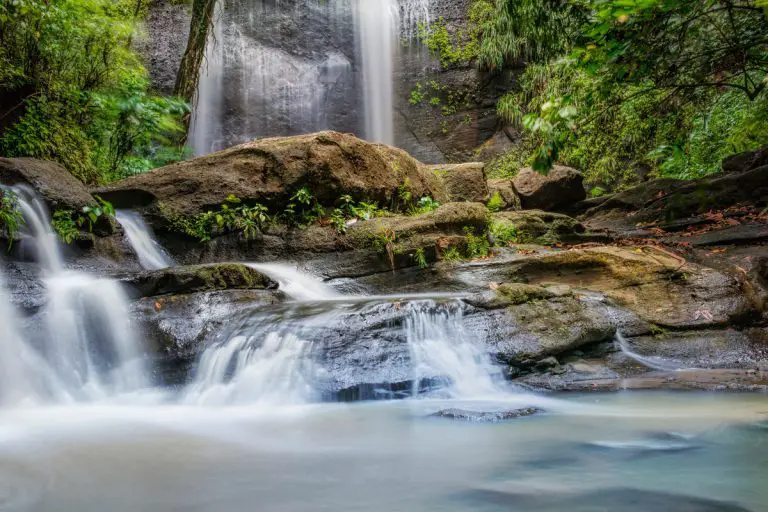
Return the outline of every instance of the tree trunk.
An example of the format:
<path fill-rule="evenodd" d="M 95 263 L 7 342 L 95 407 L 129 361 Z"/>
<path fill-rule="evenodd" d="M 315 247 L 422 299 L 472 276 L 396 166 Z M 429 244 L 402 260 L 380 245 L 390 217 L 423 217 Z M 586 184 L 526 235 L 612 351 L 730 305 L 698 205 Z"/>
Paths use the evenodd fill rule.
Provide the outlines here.
<path fill-rule="evenodd" d="M 206 44 L 210 30 L 213 25 L 214 9 L 217 0 L 194 0 L 190 30 L 187 46 L 180 65 L 174 90 L 174 95 L 184 99 L 191 104 L 195 99 L 195 95 L 198 85 L 200 68 L 205 54 Z M 185 132 L 188 133 L 191 114 L 187 114 L 183 120 Z"/>

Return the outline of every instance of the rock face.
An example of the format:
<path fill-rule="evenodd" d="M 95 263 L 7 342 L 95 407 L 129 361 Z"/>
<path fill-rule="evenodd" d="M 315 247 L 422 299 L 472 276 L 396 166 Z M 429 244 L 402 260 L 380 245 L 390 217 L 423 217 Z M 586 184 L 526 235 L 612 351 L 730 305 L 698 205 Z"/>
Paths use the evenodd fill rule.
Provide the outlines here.
<path fill-rule="evenodd" d="M 463 164 L 453 164 L 433 165 L 428 167 L 435 175 L 442 179 L 445 185 L 446 189 L 451 201 L 461 201 L 485 203 L 489 198 L 489 192 L 483 163 L 467 163 Z"/>
<path fill-rule="evenodd" d="M 722 164 L 723 171 L 727 173 L 736 173 L 749 171 L 763 166 L 768 165 L 768 146 L 753 151 L 745 152 L 734 155 L 725 159 Z"/>
<path fill-rule="evenodd" d="M 706 219 L 696 217 L 709 211 L 728 208 L 740 204 L 752 205 L 765 208 L 768 195 L 768 165 L 741 172 L 718 175 L 695 181 L 684 181 L 664 179 L 651 181 L 608 197 L 599 204 L 586 211 L 584 221 L 586 225 L 592 229 L 602 229 L 625 236 L 634 236 L 634 231 L 644 231 L 637 225 L 645 225 L 649 227 L 658 227 L 672 231 L 681 230 L 692 224 L 706 222 Z M 649 237 L 649 232 L 640 232 L 641 237 Z M 679 227 L 675 227 L 674 222 L 680 222 Z"/>
<path fill-rule="evenodd" d="M 163 95 L 172 95 L 174 88 L 177 74 L 186 46 L 189 32 L 191 15 L 189 6 L 185 4 L 168 0 L 155 0 L 150 3 L 146 20 L 147 40 L 139 40 L 136 44 L 138 50 L 144 57 L 145 65 L 149 73 L 154 90 Z"/>
<path fill-rule="evenodd" d="M 513 226 L 518 234 L 518 243 L 528 243 L 537 242 L 553 244 L 563 241 L 568 242 L 578 242 L 586 240 L 585 227 L 578 221 L 566 215 L 536 210 L 525 210 L 521 211 L 509 211 L 492 214 L 493 223 L 503 228 Z"/>
<path fill-rule="evenodd" d="M 522 169 L 512 181 L 513 186 L 518 196 L 524 209 L 538 209 L 556 211 L 566 210 L 586 198 L 586 192 L 583 185 L 583 176 L 577 171 L 571 168 L 562 166 L 556 166 L 545 176 L 529 168 Z"/>
<path fill-rule="evenodd" d="M 54 162 L 39 160 L 31 158 L 0 158 L 0 183 L 9 186 L 20 184 L 27 184 L 36 191 L 52 211 L 63 209 L 79 211 L 85 206 L 93 206 L 96 202 L 84 185 L 70 174 L 65 168 Z"/>
<path fill-rule="evenodd" d="M 151 297 L 170 294 L 183 294 L 221 290 L 242 289 L 277 289 L 277 284 L 267 277 L 247 265 L 219 263 L 221 264 L 174 267 L 153 271 L 144 272 L 126 277 L 122 281 L 136 297 Z"/>
<path fill-rule="evenodd" d="M 357 201 L 377 202 L 381 205 L 397 205 L 400 192 L 407 191 L 414 200 L 428 195 L 441 202 L 447 199 L 440 180 L 406 153 L 387 146 L 371 144 L 351 136 L 333 132 L 322 132 L 317 134 L 259 140 L 230 148 L 213 154 L 172 165 L 118 182 L 99 192 L 119 207 L 151 207 L 153 216 L 189 215 L 217 208 L 232 194 L 247 203 L 258 202 L 282 211 L 289 200 L 300 188 L 307 187 L 322 205 L 332 206 L 344 195 L 350 195 Z"/>

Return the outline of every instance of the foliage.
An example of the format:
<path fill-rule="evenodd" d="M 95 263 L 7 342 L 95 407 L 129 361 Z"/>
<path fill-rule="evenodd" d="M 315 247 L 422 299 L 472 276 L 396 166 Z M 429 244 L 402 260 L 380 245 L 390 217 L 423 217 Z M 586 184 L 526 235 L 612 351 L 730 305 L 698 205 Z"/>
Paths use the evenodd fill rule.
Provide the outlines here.
<path fill-rule="evenodd" d="M 506 121 L 526 127 L 520 145 L 490 165 L 489 175 L 508 177 L 527 164 L 544 173 L 557 161 L 581 169 L 597 194 L 630 186 L 644 175 L 693 178 L 719 171 L 722 158 L 733 152 L 754 149 L 768 142 L 764 88 L 768 71 L 767 20 L 751 0 L 574 0 L 536 3 L 526 0 L 503 0 L 508 9 L 496 18 L 518 12 L 516 18 L 497 22 L 515 24 L 504 34 L 486 30 L 483 44 L 502 49 L 507 61 L 522 55 L 531 60 L 520 80 L 520 89 L 502 98 L 496 109 Z M 518 33 L 518 46 L 505 46 L 499 39 L 508 38 Z M 559 24 L 566 28 L 554 34 L 539 29 Z M 536 26 L 528 26 L 535 19 L 540 20 Z"/>
<path fill-rule="evenodd" d="M 458 65 L 465 64 L 477 58 L 480 50 L 480 37 L 484 24 L 492 18 L 493 6 L 490 0 L 476 0 L 471 4 L 466 26 L 451 30 L 443 17 L 434 22 L 420 25 L 419 30 L 419 37 L 433 53 L 439 57 L 443 69 Z"/>
<path fill-rule="evenodd" d="M 464 259 L 460 251 L 455 247 L 448 247 L 443 253 L 441 257 L 442 261 L 452 263 L 456 263 L 460 262 Z"/>
<path fill-rule="evenodd" d="M 316 222 L 325 216 L 325 210 L 313 194 L 309 187 L 305 186 L 297 190 L 297 192 L 291 197 L 290 201 L 284 211 L 282 217 L 290 225 L 300 227 L 306 227 Z"/>
<path fill-rule="evenodd" d="M 93 206 L 85 206 L 77 214 L 71 210 L 58 210 L 54 212 L 51 223 L 54 230 L 60 239 L 70 245 L 79 235 L 83 229 L 87 228 L 89 232 L 93 230 L 94 226 L 98 223 L 100 219 L 106 219 L 109 223 L 115 216 L 115 210 L 112 204 L 98 196 L 93 196 L 97 199 L 97 204 Z"/>
<path fill-rule="evenodd" d="M 394 249 L 394 245 L 397 239 L 397 234 L 394 230 L 387 228 L 381 228 L 373 237 L 373 245 L 374 249 L 381 253 L 386 253 L 392 269 L 394 272 L 395 266 L 395 262 L 394 258 L 395 254 Z"/>
<path fill-rule="evenodd" d="M 496 246 L 502 247 L 514 244 L 528 243 L 531 242 L 531 237 L 521 231 L 516 225 L 502 222 L 493 222 L 491 225 L 489 230 L 494 240 Z"/>
<path fill-rule="evenodd" d="M 195 238 L 202 242 L 210 241 L 212 237 L 231 232 L 240 232 L 248 240 L 256 238 L 259 232 L 269 220 L 267 207 L 257 203 L 252 206 L 245 205 L 237 196 L 230 195 L 218 210 L 212 210 L 189 217 L 177 217 L 171 219 L 174 228 Z"/>
<path fill-rule="evenodd" d="M 18 198 L 14 192 L 8 189 L 0 189 L 0 226 L 5 230 L 10 248 L 22 224 L 24 224 L 24 219 L 19 206 Z"/>
<path fill-rule="evenodd" d="M 428 268 L 429 266 L 428 260 L 427 260 L 424 248 L 417 248 L 411 256 L 411 259 L 418 265 L 420 269 L 424 270 Z"/>
<path fill-rule="evenodd" d="M 413 215 L 420 215 L 432 212 L 436 210 L 441 206 L 440 202 L 433 199 L 429 196 L 425 196 L 420 199 L 410 213 Z"/>
<path fill-rule="evenodd" d="M 484 258 L 490 254 L 491 247 L 488 238 L 485 234 L 476 235 L 474 229 L 470 227 L 465 227 L 464 230 L 467 240 L 467 245 L 466 256 L 471 259 Z"/>
<path fill-rule="evenodd" d="M 178 118 L 189 109 L 182 101 L 149 95 L 146 72 L 129 44 L 136 32 L 137 17 L 143 14 L 133 0 L 15 0 L 0 3 L 0 95 L 7 104 L 0 107 L 0 116 L 11 121 L 0 135 L 0 153 L 9 156 L 31 156 L 59 161 L 78 178 L 87 183 L 104 182 L 127 174 L 124 165 L 129 163 L 134 173 L 137 166 L 128 159 L 137 158 L 143 162 L 142 171 L 152 165 L 153 154 L 178 130 Z"/>
<path fill-rule="evenodd" d="M 491 197 L 488 201 L 486 206 L 490 212 L 494 213 L 499 211 L 504 205 L 504 200 L 500 193 L 497 190 Z"/>
<path fill-rule="evenodd" d="M 80 231 L 73 211 L 69 210 L 57 210 L 53 215 L 52 222 L 52 226 L 59 239 L 67 244 L 71 244 L 79 235 Z"/>

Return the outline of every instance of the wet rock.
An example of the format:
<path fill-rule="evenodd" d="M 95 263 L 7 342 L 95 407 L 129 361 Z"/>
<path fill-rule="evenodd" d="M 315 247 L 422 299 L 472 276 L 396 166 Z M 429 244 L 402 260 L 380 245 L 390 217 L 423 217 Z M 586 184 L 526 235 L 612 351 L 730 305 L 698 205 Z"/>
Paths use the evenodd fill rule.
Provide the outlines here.
<path fill-rule="evenodd" d="M 556 295 L 541 286 L 530 285 L 519 283 L 506 283 L 500 285 L 494 290 L 475 295 L 465 299 L 466 302 L 476 307 L 484 309 L 499 309 L 515 305 L 525 304 L 530 302 L 550 299 Z"/>
<path fill-rule="evenodd" d="M 543 412 L 541 409 L 533 407 L 504 411 L 483 412 L 460 409 L 448 409 L 439 411 L 431 415 L 433 417 L 460 421 L 482 423 L 493 423 L 515 419 L 534 415 Z"/>
<path fill-rule="evenodd" d="M 526 210 L 522 211 L 509 211 L 496 213 L 492 215 L 493 222 L 503 227 L 514 226 L 518 233 L 518 243 L 524 243 L 538 242 L 554 244 L 561 241 L 572 242 L 581 240 L 585 230 L 584 226 L 578 221 L 565 215 L 537 210 Z"/>
<path fill-rule="evenodd" d="M 512 184 L 512 179 L 492 179 L 488 181 L 488 186 L 489 198 L 496 198 L 501 201 L 499 208 L 500 211 L 509 210 L 518 210 L 522 209 L 520 200 Z"/>
<path fill-rule="evenodd" d="M 281 212 L 292 196 L 302 187 L 307 187 L 322 206 L 334 207 L 342 195 L 350 195 L 356 201 L 366 201 L 394 207 L 401 206 L 399 198 L 407 191 L 413 202 L 426 195 L 444 203 L 447 199 L 442 183 L 419 162 L 397 148 L 369 143 L 350 135 L 333 132 L 321 132 L 315 134 L 257 140 L 202 157 L 175 164 L 117 182 L 99 191 L 107 199 L 122 208 L 145 208 L 155 226 L 175 217 L 192 215 L 220 207 L 231 194 L 248 203 L 260 203 Z"/>
<path fill-rule="evenodd" d="M 153 359 L 157 381 L 164 385 L 182 385 L 191 377 L 200 354 L 211 343 L 222 340 L 222 333 L 244 322 L 239 313 L 258 307 L 266 307 L 283 301 L 281 294 L 268 290 L 230 290 L 226 291 L 207 292 L 149 297 L 135 301 L 131 306 L 131 316 L 143 339 L 149 344 L 148 349 Z"/>
<path fill-rule="evenodd" d="M 514 187 L 524 209 L 535 209 L 561 211 L 586 198 L 586 192 L 583 185 L 583 175 L 574 169 L 562 166 L 555 166 L 546 176 L 537 172 L 530 168 L 522 169 L 512 181 Z"/>
<path fill-rule="evenodd" d="M 593 387 L 603 387 L 607 385 L 613 387 L 620 377 L 618 373 L 604 365 L 579 361 L 537 373 L 529 374 L 516 379 L 515 383 L 522 384 L 537 389 L 556 391 L 561 391 L 579 389 L 589 389 Z"/>
<path fill-rule="evenodd" d="M 722 168 L 725 173 L 736 173 L 748 171 L 763 166 L 768 165 L 768 146 L 753 151 L 743 152 L 731 156 L 724 159 L 722 163 Z"/>
<path fill-rule="evenodd" d="M 451 201 L 461 201 L 485 203 L 489 198 L 489 191 L 487 185 L 485 171 L 485 164 L 481 163 L 447 164 L 427 166 L 435 175 L 443 180 L 446 190 Z"/>
<path fill-rule="evenodd" d="M 79 212 L 83 207 L 96 205 L 96 201 L 90 194 L 87 188 L 63 167 L 57 163 L 30 158 L 0 158 L 0 183 L 9 186 L 20 184 L 26 184 L 33 188 L 45 202 L 52 211 L 63 209 Z"/>
<path fill-rule="evenodd" d="M 596 301 L 583 301 L 566 297 L 531 302 L 489 311 L 482 310 L 468 311 L 465 315 L 465 323 L 474 331 L 484 332 L 489 351 L 498 360 L 514 366 L 528 366 L 546 357 L 563 353 L 590 344 L 613 339 L 616 331 L 616 323 L 612 320 L 609 307 Z"/>
<path fill-rule="evenodd" d="M 755 306 L 744 295 L 737 279 L 718 271 L 688 262 L 669 253 L 649 246 L 636 248 L 606 246 L 537 255 L 510 264 L 506 269 L 507 279 L 535 284 L 544 283 L 558 283 L 602 293 L 621 307 L 631 311 L 647 322 L 675 328 L 722 325 L 741 322 L 756 315 Z"/>
<path fill-rule="evenodd" d="M 236 289 L 276 289 L 278 284 L 254 269 L 246 265 L 230 263 L 174 267 L 152 271 L 147 271 L 121 278 L 133 297 L 153 297 L 170 294 L 186 294 L 196 292 Z"/>

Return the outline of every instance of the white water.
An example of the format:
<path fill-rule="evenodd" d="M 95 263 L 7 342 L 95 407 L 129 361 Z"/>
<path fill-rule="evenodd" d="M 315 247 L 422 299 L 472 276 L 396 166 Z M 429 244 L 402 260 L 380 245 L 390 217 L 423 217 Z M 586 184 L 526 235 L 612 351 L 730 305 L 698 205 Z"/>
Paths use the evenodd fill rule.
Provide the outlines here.
<path fill-rule="evenodd" d="M 224 139 L 223 128 L 220 117 L 223 110 L 224 96 L 224 43 L 222 18 L 224 0 L 217 0 L 214 9 L 213 33 L 209 37 L 200 71 L 199 78 L 190 125 L 189 141 L 197 157 L 225 148 L 226 143 Z"/>
<path fill-rule="evenodd" d="M 497 398 L 510 391 L 502 389 L 500 369 L 492 364 L 487 354 L 481 349 L 475 336 L 464 327 L 462 304 L 458 301 L 440 304 L 431 301 L 409 302 L 405 307 L 407 311 L 404 327 L 414 367 L 414 381 L 417 386 L 422 378 L 447 377 L 451 383 L 449 391 L 452 398 L 476 399 Z"/>
<path fill-rule="evenodd" d="M 145 269 L 150 270 L 160 269 L 169 267 L 174 265 L 172 260 L 161 246 L 155 241 L 149 228 L 139 214 L 129 211 L 116 211 L 116 219 L 124 229 L 130 243 L 139 260 L 140 265 Z"/>
<path fill-rule="evenodd" d="M 319 279 L 308 274 L 301 272 L 295 267 L 285 264 L 269 263 L 271 264 L 247 264 L 252 268 L 260 272 L 274 280 L 279 284 L 279 289 L 289 297 L 295 300 L 306 301 L 322 301 L 335 299 L 340 297 L 339 293 Z"/>
<path fill-rule="evenodd" d="M 328 117 L 331 109 L 329 97 L 337 86 L 351 81 L 352 64 L 345 55 L 323 46 L 324 41 L 312 41 L 313 47 L 304 48 L 283 32 L 290 19 L 299 17 L 302 12 L 311 12 L 311 20 L 323 20 L 328 32 L 342 32 L 345 28 L 342 23 L 349 9 L 344 1 L 302 0 L 294 4 L 283 4 L 262 0 L 237 0 L 229 2 L 218 0 L 215 9 L 214 27 L 206 48 L 206 57 L 202 66 L 189 139 L 197 156 L 202 155 L 259 137 L 299 134 L 341 127 L 331 126 Z M 322 34 L 334 39 L 334 33 Z"/>
<path fill-rule="evenodd" d="M 310 402 L 314 396 L 312 385 L 306 378 L 312 373 L 309 355 L 311 344 L 290 333 L 271 332 L 262 341 L 248 336 L 237 336 L 220 345 L 207 350 L 200 361 L 196 379 L 185 392 L 185 401 L 189 403 L 211 405 L 260 404 L 273 405 L 294 405 Z"/>
<path fill-rule="evenodd" d="M 363 71 L 366 139 L 373 142 L 388 144 L 394 144 L 394 60 L 398 44 L 399 22 L 399 7 L 396 0 L 357 0 L 357 24 L 358 38 L 361 49 Z"/>
<path fill-rule="evenodd" d="M 38 315 L 44 326 L 42 339 L 35 344 L 20 337 L 15 329 L 11 329 L 3 350 L 19 351 L 27 363 L 45 361 L 36 372 L 32 372 L 34 381 L 45 383 L 34 387 L 48 389 L 47 397 L 37 393 L 31 394 L 37 399 L 60 401 L 101 399 L 118 394 L 137 390 L 147 386 L 148 376 L 142 357 L 141 347 L 128 320 L 128 301 L 118 284 L 112 280 L 96 278 L 80 272 L 65 270 L 58 240 L 52 229 L 47 209 L 40 199 L 28 188 L 16 187 L 19 205 L 34 242 L 39 261 L 45 273 L 43 280 L 46 291 L 45 304 Z"/>
<path fill-rule="evenodd" d="M 673 371 L 680 371 L 682 368 L 675 363 L 659 357 L 652 357 L 640 355 L 632 350 L 627 341 L 621 333 L 617 331 L 616 336 L 616 342 L 621 350 L 626 356 L 651 369 L 668 372 Z"/>
<path fill-rule="evenodd" d="M 404 37 L 408 39 L 415 39 L 419 34 L 419 30 L 430 22 L 430 0 L 401 0 L 402 10 L 402 32 Z"/>

